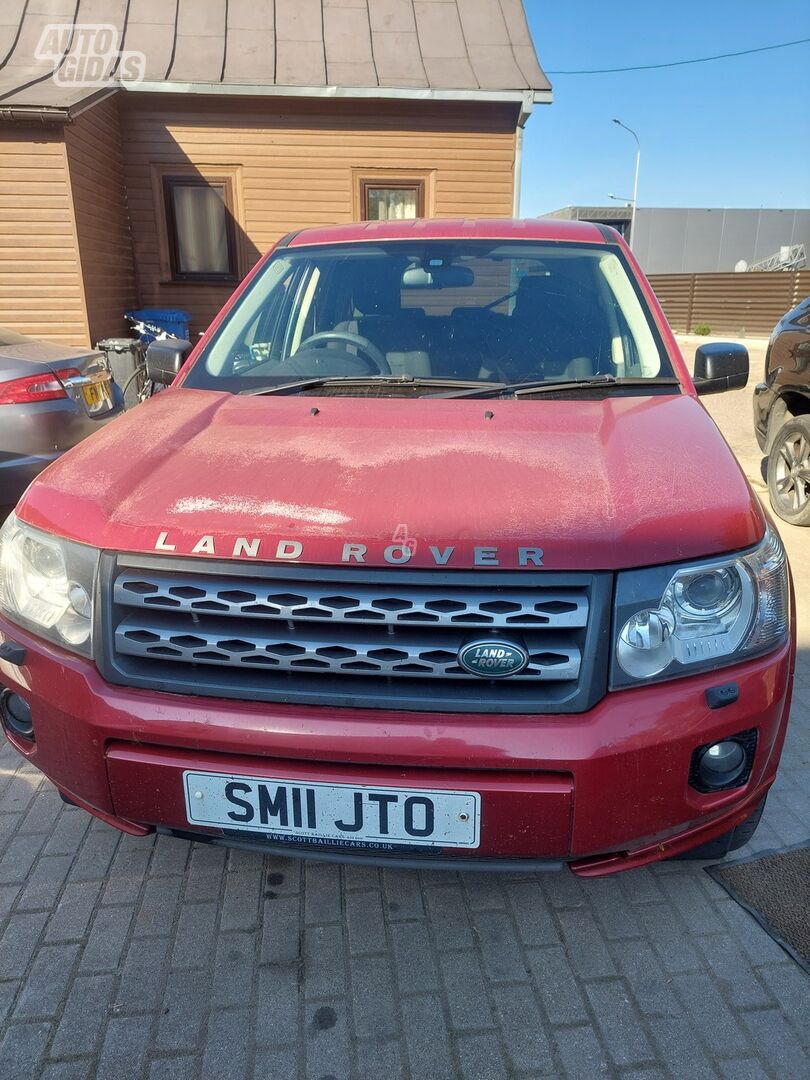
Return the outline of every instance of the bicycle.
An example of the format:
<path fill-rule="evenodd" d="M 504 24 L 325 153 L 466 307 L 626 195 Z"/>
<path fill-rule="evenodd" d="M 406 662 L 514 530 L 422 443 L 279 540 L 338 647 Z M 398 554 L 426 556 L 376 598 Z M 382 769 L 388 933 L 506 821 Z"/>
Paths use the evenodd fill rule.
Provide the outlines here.
<path fill-rule="evenodd" d="M 136 319 L 129 315 L 125 316 L 138 340 L 135 369 L 127 380 L 122 389 L 125 410 L 132 408 L 153 396 L 165 387 L 150 380 L 146 376 L 146 346 L 143 340 L 143 335 L 152 335 L 154 340 L 164 340 L 173 336 L 164 329 L 152 323 Z M 127 393 L 134 381 L 137 386 L 137 400 L 134 405 L 127 406 Z"/>

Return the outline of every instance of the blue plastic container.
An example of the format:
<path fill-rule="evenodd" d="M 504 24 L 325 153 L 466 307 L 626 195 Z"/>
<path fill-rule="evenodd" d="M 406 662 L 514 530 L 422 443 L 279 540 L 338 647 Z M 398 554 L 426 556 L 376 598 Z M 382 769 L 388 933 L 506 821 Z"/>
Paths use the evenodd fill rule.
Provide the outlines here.
<path fill-rule="evenodd" d="M 166 309 L 151 308 L 134 310 L 126 313 L 127 318 L 150 324 L 164 330 L 171 335 L 178 338 L 188 340 L 190 315 L 186 312 L 178 309 Z M 147 345 L 155 339 L 155 334 L 143 331 L 137 335 Z"/>

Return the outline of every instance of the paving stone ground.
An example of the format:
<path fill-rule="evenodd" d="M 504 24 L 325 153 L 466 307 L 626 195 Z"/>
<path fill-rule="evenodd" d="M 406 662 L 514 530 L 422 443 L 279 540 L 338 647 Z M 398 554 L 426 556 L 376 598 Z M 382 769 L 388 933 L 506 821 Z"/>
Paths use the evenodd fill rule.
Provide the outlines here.
<path fill-rule="evenodd" d="M 341 867 L 250 855 L 162 838 L 132 839 L 61 803 L 53 788 L 6 744 L 0 754 L 0 1080 L 189 1080 L 200 1077 L 227 1080 L 441 1080 L 551 1077 L 702 1078 L 810 1077 L 810 979 L 696 863 L 673 862 L 590 882 L 569 874 L 467 875 Z M 782 769 L 750 851 L 778 848 L 810 838 L 810 616 L 810 534 L 784 526 L 798 584 L 800 649 L 795 701 Z M 744 440 L 750 414 L 731 407 L 720 419 Z"/>

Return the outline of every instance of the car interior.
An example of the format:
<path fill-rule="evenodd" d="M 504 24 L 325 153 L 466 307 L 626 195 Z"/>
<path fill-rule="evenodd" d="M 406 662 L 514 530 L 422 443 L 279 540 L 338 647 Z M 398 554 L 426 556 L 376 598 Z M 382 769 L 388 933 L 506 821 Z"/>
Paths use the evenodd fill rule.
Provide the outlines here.
<path fill-rule="evenodd" d="M 228 349 L 218 348 L 207 367 L 212 374 L 270 379 L 355 378 L 383 375 L 415 379 L 441 378 L 467 380 L 517 381 L 583 379 L 598 375 L 656 374 L 658 369 L 642 371 L 638 342 L 640 326 L 628 324 L 627 295 L 622 306 L 614 294 L 617 287 L 594 254 L 559 253 L 536 258 L 447 252 L 432 246 L 421 255 L 403 251 L 294 253 L 276 273 L 274 285 L 248 315 Z M 625 293 L 633 291 L 623 270 L 619 267 Z"/>

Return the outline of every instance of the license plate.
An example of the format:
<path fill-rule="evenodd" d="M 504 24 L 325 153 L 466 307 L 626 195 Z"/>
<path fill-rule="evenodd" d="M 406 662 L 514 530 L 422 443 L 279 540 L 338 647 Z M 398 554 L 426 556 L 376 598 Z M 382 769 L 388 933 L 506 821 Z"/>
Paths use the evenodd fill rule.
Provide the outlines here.
<path fill-rule="evenodd" d="M 109 405 L 111 401 L 107 379 L 99 381 L 88 383 L 82 387 L 82 391 L 85 402 L 90 411 L 94 412 Z"/>
<path fill-rule="evenodd" d="M 412 846 L 443 848 L 475 848 L 479 846 L 481 794 L 469 791 L 446 791 L 293 781 L 288 779 L 247 777 L 185 770 L 183 777 L 188 823 L 263 834 L 270 838 L 304 843 L 377 848 Z"/>

